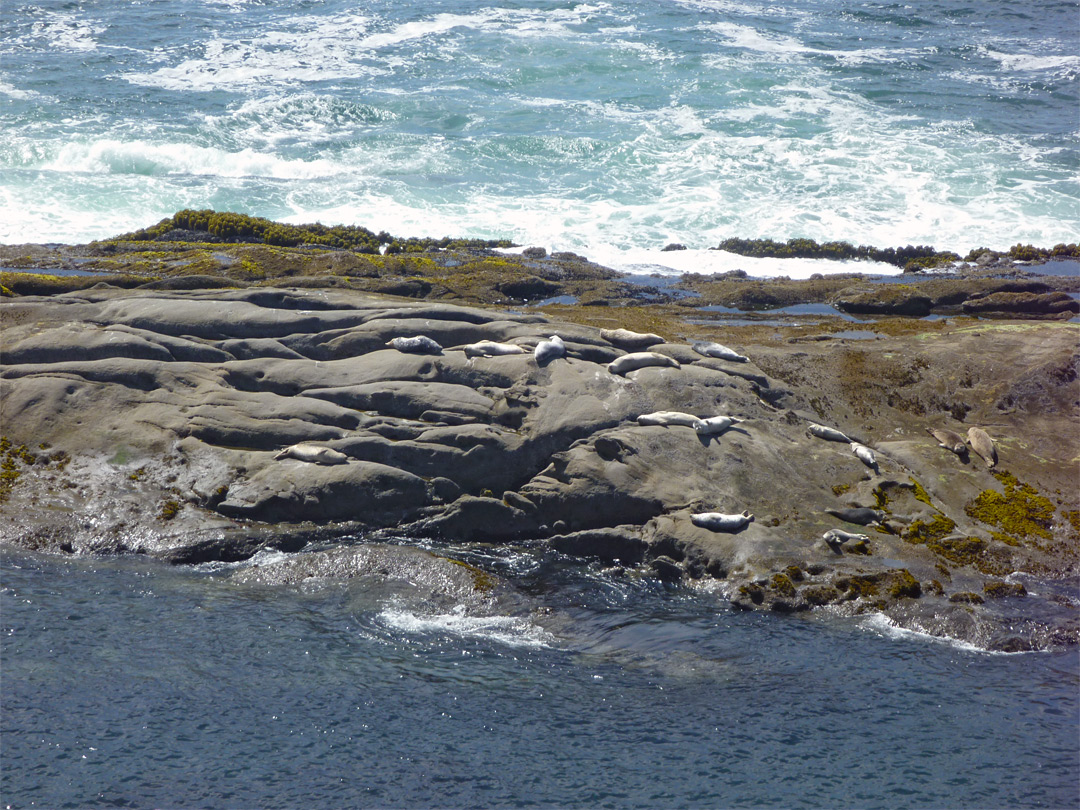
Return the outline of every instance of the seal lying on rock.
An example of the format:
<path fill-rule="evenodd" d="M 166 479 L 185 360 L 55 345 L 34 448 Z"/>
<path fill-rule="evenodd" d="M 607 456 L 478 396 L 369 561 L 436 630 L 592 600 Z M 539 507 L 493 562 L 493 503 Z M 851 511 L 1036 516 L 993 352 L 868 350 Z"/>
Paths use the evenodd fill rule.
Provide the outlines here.
<path fill-rule="evenodd" d="M 737 362 L 748 362 L 749 358 L 739 354 L 733 350 L 721 344 L 713 342 L 695 342 L 691 345 L 694 351 L 706 357 L 717 358 Z"/>
<path fill-rule="evenodd" d="M 547 340 L 542 341 L 534 348 L 534 356 L 538 365 L 543 365 L 557 358 L 565 356 L 565 345 L 561 338 L 557 335 L 553 335 Z"/>
<path fill-rule="evenodd" d="M 858 442 L 850 442 L 850 448 L 855 455 L 867 466 L 876 471 L 877 467 L 876 457 L 872 449 Z"/>
<path fill-rule="evenodd" d="M 326 447 L 309 443 L 298 443 L 282 450 L 273 457 L 277 459 L 292 458 L 305 462 L 328 465 L 344 464 L 348 463 L 348 456 L 342 452 Z"/>
<path fill-rule="evenodd" d="M 697 513 L 691 515 L 691 520 L 694 525 L 716 532 L 734 532 L 740 530 L 754 520 L 754 516 L 749 511 L 745 511 L 741 514 L 727 514 L 716 512 Z"/>
<path fill-rule="evenodd" d="M 972 427 L 968 429 L 967 438 L 968 443 L 971 447 L 985 462 L 988 468 L 993 468 L 997 462 L 997 454 L 995 444 L 989 435 L 984 431 L 976 427 Z"/>
<path fill-rule="evenodd" d="M 632 371 L 651 366 L 681 368 L 678 361 L 668 356 L 653 352 L 638 352 L 620 356 L 607 365 L 607 369 L 611 374 L 624 375 Z"/>
<path fill-rule="evenodd" d="M 488 340 L 484 340 L 476 343 L 466 345 L 463 349 L 465 354 L 468 358 L 483 356 L 499 356 L 519 354 L 524 353 L 524 349 L 516 344 L 502 343 Z"/>
<path fill-rule="evenodd" d="M 938 441 L 940 447 L 947 449 L 957 455 L 963 457 L 967 456 L 968 452 L 968 448 L 961 436 L 947 429 L 934 429 L 926 428 L 926 432 Z"/>
<path fill-rule="evenodd" d="M 867 507 L 851 507 L 853 508 L 837 509 L 831 508 L 825 510 L 827 514 L 831 515 L 847 522 L 862 525 L 868 525 L 873 523 L 882 521 L 885 517 L 884 512 Z"/>
<path fill-rule="evenodd" d="M 399 351 L 404 353 L 427 354 L 438 354 L 442 352 L 442 347 L 434 340 L 426 336 L 420 335 L 410 337 L 397 337 L 388 342 L 386 345 Z"/>
<path fill-rule="evenodd" d="M 693 426 L 699 435 L 713 435 L 721 433 L 728 429 L 731 425 L 744 421 L 736 417 L 726 416 L 716 416 L 700 420 Z"/>
<path fill-rule="evenodd" d="M 850 444 L 854 443 L 852 439 L 841 432 L 835 429 L 815 423 L 810 423 L 807 428 L 807 433 L 815 437 L 830 441 L 841 442 Z"/>
<path fill-rule="evenodd" d="M 690 414 L 672 411 L 660 411 L 638 416 L 636 421 L 641 426 L 682 426 L 697 429 L 702 420 Z"/>
<path fill-rule="evenodd" d="M 655 334 L 649 333 L 638 333 L 622 328 L 612 330 L 604 329 L 599 333 L 602 339 L 620 348 L 631 350 L 642 350 L 652 345 L 665 342 L 663 338 Z"/>
<path fill-rule="evenodd" d="M 869 541 L 869 537 L 864 534 L 851 533 L 837 529 L 833 529 L 823 533 L 822 538 L 825 542 L 834 552 L 838 554 L 842 553 L 841 547 L 845 542 L 852 541 Z"/>

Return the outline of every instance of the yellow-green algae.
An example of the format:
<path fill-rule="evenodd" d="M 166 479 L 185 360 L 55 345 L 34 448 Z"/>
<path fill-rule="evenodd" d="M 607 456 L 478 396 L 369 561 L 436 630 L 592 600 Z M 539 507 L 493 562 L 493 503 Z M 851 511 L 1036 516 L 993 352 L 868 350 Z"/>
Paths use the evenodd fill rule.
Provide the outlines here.
<path fill-rule="evenodd" d="M 1026 589 L 1022 583 L 1012 583 L 996 580 L 984 583 L 983 591 L 986 595 L 991 598 L 1023 597 L 1027 595 Z"/>
<path fill-rule="evenodd" d="M 1020 482 L 1015 476 L 1003 470 L 992 473 L 1004 486 L 1003 494 L 987 488 L 965 506 L 965 511 L 968 516 L 985 524 L 996 526 L 1011 536 L 1019 538 L 1035 537 L 1050 540 L 1052 536 L 1050 529 L 1053 520 L 1054 506 L 1049 499 L 1039 494 L 1035 488 Z"/>

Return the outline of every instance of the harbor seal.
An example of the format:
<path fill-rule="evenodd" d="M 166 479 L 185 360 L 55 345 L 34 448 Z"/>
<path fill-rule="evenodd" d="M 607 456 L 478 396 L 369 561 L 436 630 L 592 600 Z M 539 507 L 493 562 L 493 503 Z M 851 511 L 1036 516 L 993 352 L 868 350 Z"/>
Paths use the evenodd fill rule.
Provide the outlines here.
<path fill-rule="evenodd" d="M 638 333 L 623 328 L 619 328 L 614 330 L 602 329 L 600 333 L 600 337 L 615 346 L 629 350 L 643 350 L 652 345 L 666 342 L 663 338 L 655 334 L 649 333 Z"/>
<path fill-rule="evenodd" d="M 948 450 L 961 457 L 966 457 L 968 453 L 968 448 L 961 436 L 956 433 L 946 429 L 936 429 L 926 428 L 926 432 L 939 442 L 939 446 Z"/>
<path fill-rule="evenodd" d="M 852 439 L 841 432 L 835 429 L 815 423 L 810 423 L 807 428 L 808 434 L 825 440 L 846 443 L 850 444 L 854 443 Z"/>
<path fill-rule="evenodd" d="M 702 422 L 700 418 L 686 413 L 671 411 L 660 411 L 638 416 L 636 420 L 639 425 L 646 426 L 682 426 L 697 429 L 698 424 Z"/>
<path fill-rule="evenodd" d="M 419 335 L 411 337 L 395 337 L 385 345 L 404 353 L 427 354 L 441 354 L 442 348 L 435 340 L 423 335 Z"/>
<path fill-rule="evenodd" d="M 706 357 L 717 358 L 737 362 L 748 362 L 749 358 L 739 354 L 733 350 L 719 343 L 701 341 L 692 343 L 692 349 L 699 354 Z"/>
<path fill-rule="evenodd" d="M 561 338 L 557 335 L 553 335 L 547 340 L 543 340 L 534 348 L 534 357 L 538 365 L 544 365 L 557 358 L 565 356 L 565 345 Z"/>
<path fill-rule="evenodd" d="M 744 421 L 739 418 L 728 416 L 715 416 L 710 418 L 701 419 L 693 426 L 699 435 L 714 435 L 722 433 L 734 424 Z"/>
<path fill-rule="evenodd" d="M 348 456 L 342 452 L 326 447 L 310 443 L 298 443 L 283 449 L 274 456 L 276 460 L 280 459 L 291 458 L 310 463 L 329 465 L 348 464 Z"/>
<path fill-rule="evenodd" d="M 653 352 L 638 352 L 620 356 L 606 366 L 610 373 L 624 376 L 632 371 L 651 366 L 681 368 L 678 361 L 668 356 Z"/>
<path fill-rule="evenodd" d="M 851 533 L 837 529 L 833 529 L 823 533 L 822 538 L 833 551 L 838 554 L 842 553 L 841 547 L 845 542 L 852 541 L 869 541 L 869 537 L 864 534 Z"/>
<path fill-rule="evenodd" d="M 694 525 L 716 532 L 734 532 L 740 530 L 754 520 L 754 516 L 747 510 L 740 514 L 727 514 L 716 512 L 697 513 L 691 515 L 691 520 Z"/>
<path fill-rule="evenodd" d="M 487 357 L 520 354 L 524 353 L 524 349 L 516 344 L 500 343 L 488 340 L 483 340 L 463 347 L 464 354 L 470 358 L 483 356 Z"/>
<path fill-rule="evenodd" d="M 995 445 L 992 439 L 986 432 L 979 428 L 975 427 L 970 427 L 967 433 L 967 441 L 976 454 L 978 454 L 985 462 L 988 468 L 993 468 L 997 462 L 997 453 Z"/>
<path fill-rule="evenodd" d="M 882 521 L 885 517 L 884 512 L 867 507 L 851 507 L 853 508 L 836 509 L 834 508 L 826 509 L 825 512 L 846 522 L 862 525 L 868 525 Z"/>
<path fill-rule="evenodd" d="M 877 464 L 876 457 L 872 449 L 858 442 L 850 442 L 850 448 L 855 455 L 867 466 L 877 471 Z"/>

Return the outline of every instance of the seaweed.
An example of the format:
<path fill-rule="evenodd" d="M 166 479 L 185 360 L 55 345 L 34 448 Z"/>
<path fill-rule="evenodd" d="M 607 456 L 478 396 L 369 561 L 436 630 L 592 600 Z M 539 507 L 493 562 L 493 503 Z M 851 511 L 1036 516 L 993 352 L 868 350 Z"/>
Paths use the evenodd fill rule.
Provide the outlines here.
<path fill-rule="evenodd" d="M 984 583 L 983 591 L 986 595 L 991 598 L 1025 597 L 1027 593 L 1026 589 L 1022 583 L 1011 583 L 998 580 Z"/>
<path fill-rule="evenodd" d="M 989 489 L 983 491 L 965 506 L 965 511 L 968 516 L 985 524 L 998 527 L 1013 538 L 1026 538 L 1033 537 L 1052 540 L 1051 528 L 1055 508 L 1049 499 L 1039 494 L 1035 488 L 1020 482 L 1015 476 L 1003 470 L 992 473 L 1004 486 L 1004 493 Z"/>

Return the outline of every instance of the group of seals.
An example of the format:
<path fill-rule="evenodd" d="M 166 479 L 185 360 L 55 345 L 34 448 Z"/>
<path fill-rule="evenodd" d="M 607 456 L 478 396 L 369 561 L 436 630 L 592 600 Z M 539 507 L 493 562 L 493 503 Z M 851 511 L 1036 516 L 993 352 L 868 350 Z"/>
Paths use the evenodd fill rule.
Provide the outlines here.
<path fill-rule="evenodd" d="M 968 446 L 983 459 L 988 468 L 993 468 L 997 462 L 997 455 L 996 446 L 992 438 L 983 429 L 976 427 L 968 428 L 966 442 L 958 433 L 945 429 L 926 429 L 927 433 L 937 440 L 939 446 L 946 449 L 964 459 L 968 453 Z"/>
<path fill-rule="evenodd" d="M 707 418 L 701 418 L 688 413 L 672 411 L 659 411 L 647 414 L 639 415 L 636 420 L 638 424 L 643 426 L 686 427 L 694 429 L 698 434 L 704 436 L 720 434 L 736 423 L 743 422 L 740 418 L 724 415 L 720 415 Z"/>

